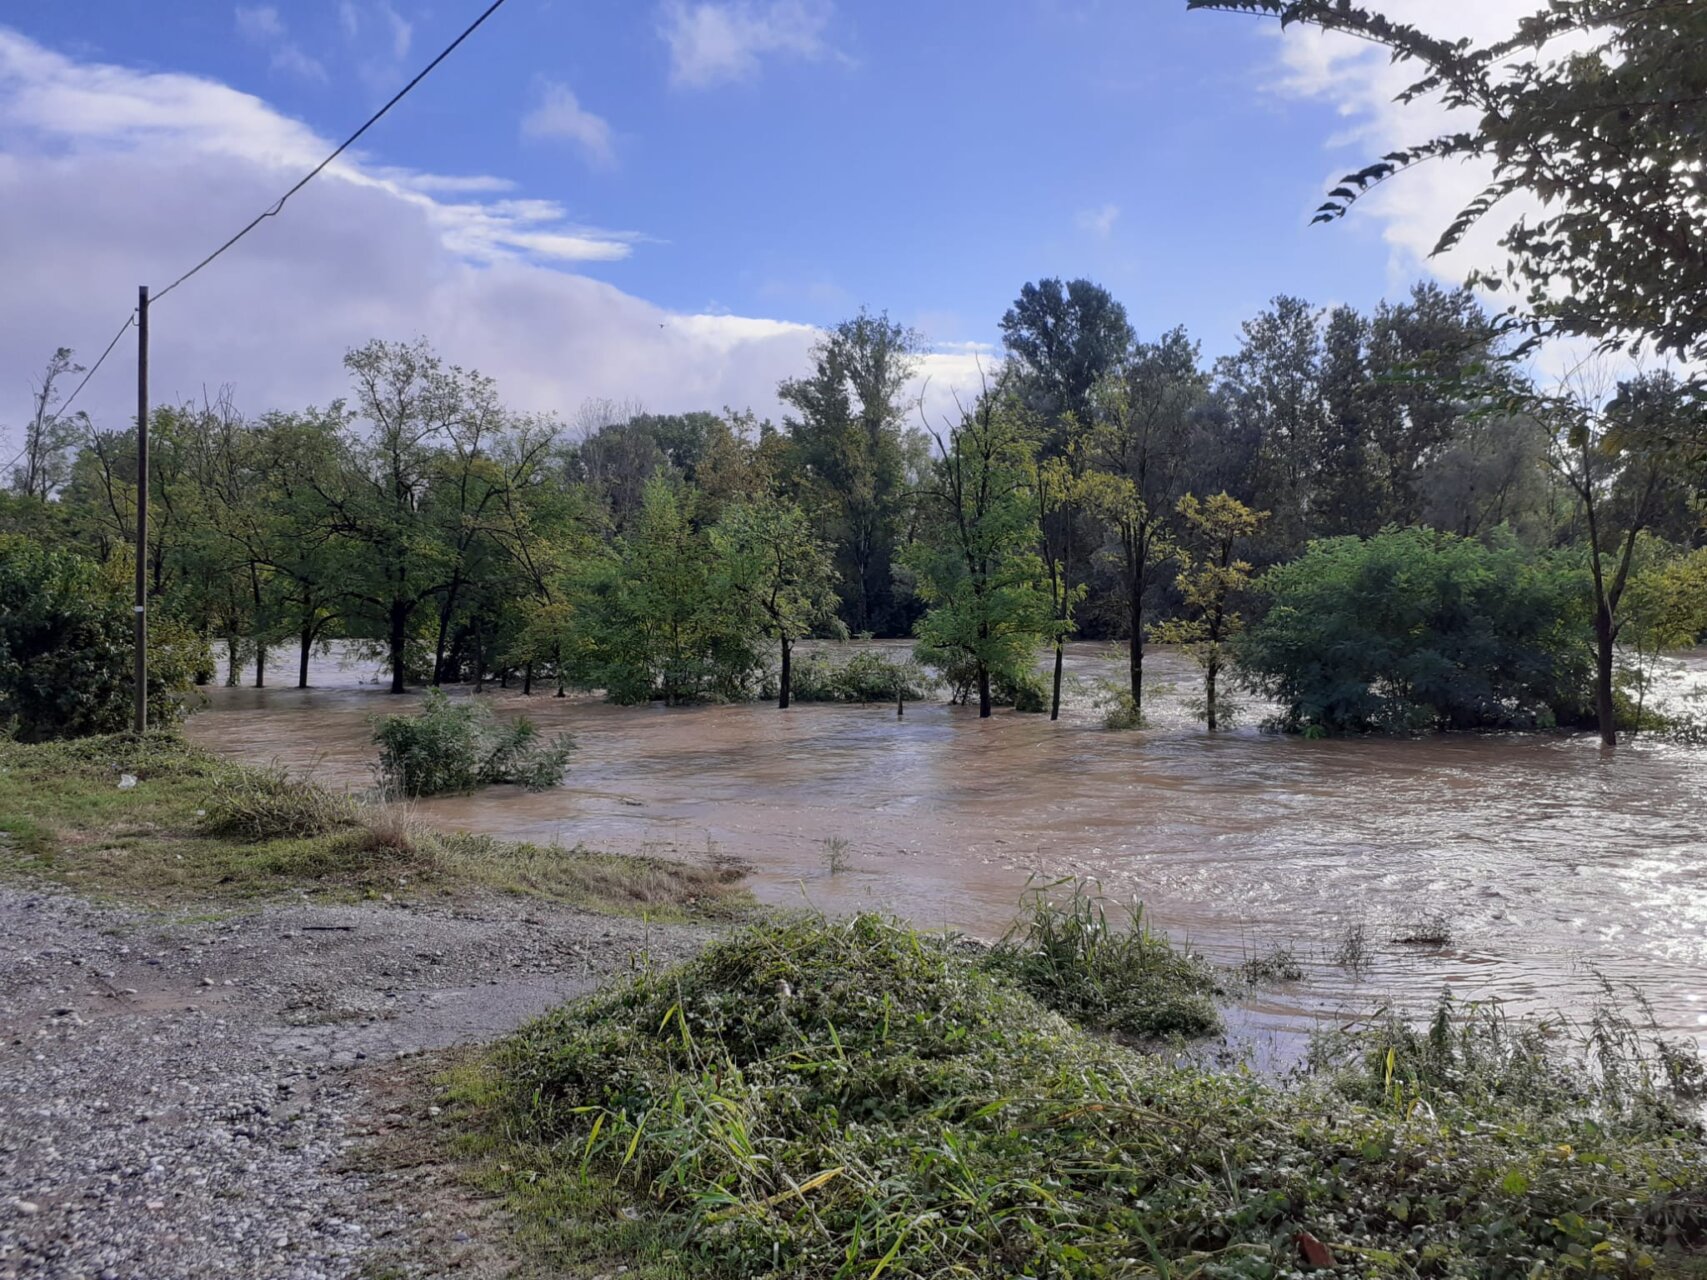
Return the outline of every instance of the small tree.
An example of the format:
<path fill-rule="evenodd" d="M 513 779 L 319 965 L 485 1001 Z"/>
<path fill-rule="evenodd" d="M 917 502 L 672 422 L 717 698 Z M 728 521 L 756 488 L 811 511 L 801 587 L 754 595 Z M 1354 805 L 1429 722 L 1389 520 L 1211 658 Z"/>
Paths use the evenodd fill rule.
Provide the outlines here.
<path fill-rule="evenodd" d="M 909 547 L 901 559 L 916 577 L 918 592 L 930 608 L 916 628 L 920 661 L 950 668 L 970 666 L 982 717 L 992 715 L 994 681 L 1019 686 L 1029 682 L 1038 646 L 1052 640 L 1067 624 L 1054 615 L 1038 548 L 1038 513 L 1033 495 L 1035 445 L 1020 426 L 1020 414 L 1001 392 L 986 392 L 945 438 L 936 437 L 940 453 L 919 496 L 929 525 L 924 536 Z"/>
<path fill-rule="evenodd" d="M 72 447 L 79 436 L 87 432 L 88 420 L 81 412 L 64 419 L 55 409 L 62 396 L 61 379 L 84 372 L 83 366 L 74 363 L 71 349 L 60 347 L 50 358 L 40 381 L 34 387 L 32 416 L 25 428 L 24 446 L 13 468 L 12 484 L 15 491 L 26 497 L 45 501 L 54 495 L 70 476 Z"/>
<path fill-rule="evenodd" d="M 1159 643 L 1176 644 L 1187 650 L 1203 671 L 1205 683 L 1205 717 L 1208 729 L 1215 732 L 1223 715 L 1217 680 L 1227 663 L 1229 641 L 1244 629 L 1243 618 L 1232 606 L 1249 585 L 1252 565 L 1236 556 L 1237 545 L 1255 534 L 1270 513 L 1253 511 L 1224 492 L 1201 501 L 1188 493 L 1176 506 L 1186 543 L 1177 553 L 1182 566 L 1177 581 L 1188 614 L 1153 627 L 1150 635 Z"/>
<path fill-rule="evenodd" d="M 754 613 L 762 630 L 778 639 L 780 654 L 778 708 L 788 709 L 791 697 L 792 649 L 795 641 L 823 628 L 841 627 L 837 615 L 839 601 L 833 587 L 836 577 L 827 544 L 814 535 L 810 521 L 797 504 L 774 496 L 729 505 L 711 532 L 719 589 Z"/>
<path fill-rule="evenodd" d="M 1600 738 L 1606 747 L 1617 744 L 1616 650 L 1625 621 L 1624 601 L 1641 539 L 1679 485 L 1687 485 L 1707 454 L 1707 437 L 1686 389 L 1668 375 L 1656 374 L 1627 381 L 1610 401 L 1584 386 L 1567 395 L 1531 401 L 1553 429 L 1550 462 L 1576 499 L 1587 530 L 1586 549 L 1593 589 L 1596 660 L 1595 703 Z"/>

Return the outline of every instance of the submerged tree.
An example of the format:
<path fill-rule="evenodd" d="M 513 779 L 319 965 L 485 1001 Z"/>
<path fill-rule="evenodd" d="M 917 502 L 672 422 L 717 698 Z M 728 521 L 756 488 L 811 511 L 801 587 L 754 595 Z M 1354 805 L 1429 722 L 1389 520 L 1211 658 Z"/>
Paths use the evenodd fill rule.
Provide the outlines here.
<path fill-rule="evenodd" d="M 1157 642 L 1184 647 L 1204 672 L 1205 692 L 1204 713 L 1207 727 L 1213 732 L 1226 717 L 1218 681 L 1229 660 L 1229 642 L 1243 630 L 1244 620 L 1234 606 L 1250 583 L 1252 564 L 1237 557 L 1238 546 L 1253 537 L 1269 514 L 1255 511 L 1223 492 L 1201 501 L 1188 493 L 1177 505 L 1182 528 L 1178 585 L 1188 613 L 1153 627 L 1151 635 Z"/>
<path fill-rule="evenodd" d="M 755 614 L 762 629 L 780 643 L 778 708 L 786 709 L 790 706 L 793 644 L 820 629 L 838 626 L 834 571 L 826 545 L 816 537 L 804 512 L 794 503 L 778 498 L 766 498 L 730 505 L 710 534 L 716 557 L 717 588 Z"/>
<path fill-rule="evenodd" d="M 1589 387 L 1577 387 L 1573 393 L 1529 401 L 1553 428 L 1551 463 L 1575 498 L 1585 526 L 1585 545 L 1593 591 L 1593 627 L 1596 661 L 1594 688 L 1596 716 L 1601 740 L 1607 747 L 1617 744 L 1616 650 L 1625 621 L 1624 603 L 1642 537 L 1679 488 L 1689 486 L 1707 458 L 1707 430 L 1685 387 L 1667 373 L 1627 380 L 1608 401 Z"/>
<path fill-rule="evenodd" d="M 939 455 L 920 494 L 926 526 L 922 537 L 903 552 L 903 562 L 915 575 L 918 593 L 929 607 L 916 629 L 921 660 L 950 669 L 966 668 L 977 693 L 981 718 L 991 716 L 997 682 L 1012 687 L 1030 682 L 1037 649 L 1059 634 L 1064 625 L 1052 608 L 1038 545 L 1037 512 L 1033 496 L 1035 445 L 1024 429 L 1023 416 L 1001 390 L 986 392 L 938 442 Z"/>
<path fill-rule="evenodd" d="M 1117 540 L 1130 637 L 1128 676 L 1133 707 L 1141 713 L 1146 599 L 1157 571 L 1172 553 L 1168 527 L 1185 481 L 1196 421 L 1209 395 L 1209 380 L 1199 367 L 1197 346 L 1180 327 L 1153 343 L 1136 343 L 1117 371 L 1099 388 L 1094 425 L 1087 443 L 1093 466 L 1087 506 L 1110 525 Z"/>

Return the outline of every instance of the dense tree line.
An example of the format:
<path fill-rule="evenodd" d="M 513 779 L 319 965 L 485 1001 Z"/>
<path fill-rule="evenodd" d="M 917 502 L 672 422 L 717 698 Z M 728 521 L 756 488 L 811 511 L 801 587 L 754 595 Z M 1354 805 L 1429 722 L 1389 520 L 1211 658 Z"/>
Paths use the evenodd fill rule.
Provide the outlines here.
<path fill-rule="evenodd" d="M 1581 642 L 1594 652 L 1607 717 L 1635 581 L 1655 548 L 1699 543 L 1704 472 L 1699 415 L 1682 385 L 1659 373 L 1593 394 L 1541 395 L 1503 362 L 1500 331 L 1466 291 L 1425 284 L 1367 314 L 1282 296 L 1244 325 L 1236 350 L 1210 363 L 1185 330 L 1138 336 L 1119 301 L 1088 280 L 1026 284 L 1001 323 L 1007 357 L 949 421 L 925 422 L 910 396 L 922 340 L 885 316 L 863 313 L 824 333 L 803 373 L 780 384 L 780 424 L 729 411 L 662 415 L 608 402 L 583 406 L 573 425 L 508 409 L 491 379 L 446 363 L 425 343 L 372 342 L 345 357 L 350 397 L 329 406 L 243 417 L 227 397 L 157 410 L 152 420 L 151 513 L 145 565 L 156 614 L 213 645 L 231 683 L 247 668 L 264 684 L 281 649 L 305 685 L 313 652 L 335 637 L 366 643 L 383 659 L 392 687 L 489 679 L 602 689 L 619 701 L 789 696 L 793 644 L 807 636 L 908 635 L 961 698 L 1059 712 L 1061 643 L 1072 636 L 1131 640 L 1125 696 L 1141 715 L 1145 640 L 1183 644 L 1204 665 L 1206 720 L 1216 723 L 1237 634 L 1269 598 L 1251 582 L 1325 540 L 1416 528 L 1580 560 L 1589 600 Z M 116 565 L 134 540 L 135 430 L 56 417 L 54 385 L 76 366 L 59 350 L 43 374 L 24 459 L 0 508 L 0 530 Z M 1055 681 L 1037 679 L 1035 654 L 1055 645 Z"/>

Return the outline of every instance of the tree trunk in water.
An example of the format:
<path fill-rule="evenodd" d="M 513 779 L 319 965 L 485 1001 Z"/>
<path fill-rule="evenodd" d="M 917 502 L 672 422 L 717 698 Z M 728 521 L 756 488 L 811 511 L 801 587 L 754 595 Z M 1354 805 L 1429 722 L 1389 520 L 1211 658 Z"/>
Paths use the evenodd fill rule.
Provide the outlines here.
<path fill-rule="evenodd" d="M 524 679 L 523 690 L 524 696 L 531 696 L 531 688 L 533 681 L 533 664 L 531 660 L 524 665 Z"/>
<path fill-rule="evenodd" d="M 482 642 L 477 636 L 474 646 L 474 692 L 478 694 L 483 692 L 484 676 L 484 656 Z"/>
<path fill-rule="evenodd" d="M 240 683 L 239 654 L 239 642 L 235 636 L 229 636 L 227 641 L 228 653 L 228 669 L 225 683 L 227 687 L 237 687 Z"/>
<path fill-rule="evenodd" d="M 1130 615 L 1131 637 L 1129 648 L 1129 677 L 1130 691 L 1135 707 L 1142 711 L 1143 623 L 1143 610 L 1142 593 L 1134 583 L 1130 596 Z"/>
<path fill-rule="evenodd" d="M 268 646 L 263 642 L 257 641 L 255 688 L 265 688 L 265 672 Z"/>
<path fill-rule="evenodd" d="M 989 718 L 992 714 L 992 700 L 990 675 L 987 665 L 980 663 L 977 668 L 980 718 Z"/>
<path fill-rule="evenodd" d="M 390 693 L 401 694 L 406 691 L 406 638 L 408 618 L 408 606 L 395 601 L 390 608 L 388 647 L 392 676 Z"/>
<path fill-rule="evenodd" d="M 1212 657 L 1205 668 L 1206 706 L 1207 729 L 1212 732 L 1216 731 L 1218 726 L 1217 687 L 1218 663 Z"/>
<path fill-rule="evenodd" d="M 1059 718 L 1062 690 L 1064 655 L 1064 640 L 1058 636 L 1055 645 L 1050 720 L 1056 722 Z"/>
<path fill-rule="evenodd" d="M 297 688 L 304 689 L 309 688 L 309 667 L 314 634 L 312 627 L 304 627 L 300 634 L 299 675 Z"/>
<path fill-rule="evenodd" d="M 791 641 L 785 634 L 781 639 L 781 663 L 779 679 L 779 696 L 778 705 L 779 709 L 789 709 L 791 697 Z"/>
<path fill-rule="evenodd" d="M 1613 747 L 1617 745 L 1616 709 L 1614 697 L 1614 679 L 1615 635 L 1610 611 L 1605 604 L 1597 604 L 1595 620 L 1597 655 L 1595 698 L 1598 725 L 1601 742 L 1604 746 Z"/>

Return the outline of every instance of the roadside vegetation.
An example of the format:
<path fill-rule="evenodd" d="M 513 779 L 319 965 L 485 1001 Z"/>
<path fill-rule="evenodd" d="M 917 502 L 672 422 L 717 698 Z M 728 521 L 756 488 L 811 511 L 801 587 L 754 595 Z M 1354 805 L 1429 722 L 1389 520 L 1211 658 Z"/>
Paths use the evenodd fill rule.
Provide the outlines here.
<path fill-rule="evenodd" d="M 408 805 L 354 799 L 275 769 L 258 769 L 223 760 L 166 732 L 144 736 L 115 735 L 33 745 L 0 741 L 0 874 L 160 908 L 244 903 L 306 892 L 341 898 L 427 899 L 498 893 L 536 897 L 594 909 L 665 919 L 739 917 L 750 903 L 732 870 L 435 831 Z"/>
<path fill-rule="evenodd" d="M 1707 1149 L 1692 1102 L 1702 1086 L 1698 1061 L 1652 1051 L 1624 1024 L 1606 1023 L 1590 1045 L 1446 1010 L 1424 1031 L 1384 1022 L 1321 1042 L 1310 1075 L 1291 1083 L 1173 1064 L 1093 1033 L 1050 1010 L 974 951 L 874 915 L 766 923 L 719 943 L 679 969 L 640 975 L 537 1021 L 450 1079 L 451 1119 L 487 1184 L 507 1194 L 527 1239 L 548 1259 L 653 1278 L 826 1276 L 1280 1277 L 1316 1273 L 1391 1277 L 1698 1276 L 1707 1239 Z"/>

